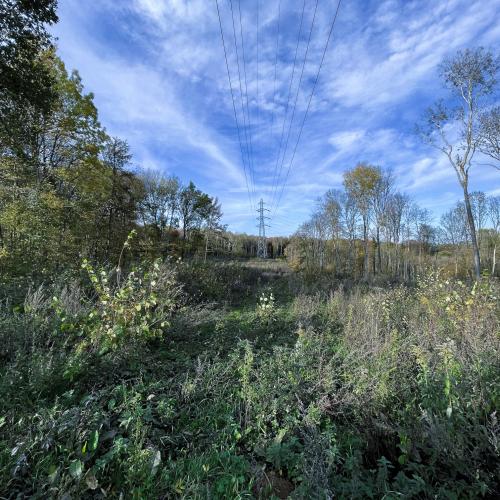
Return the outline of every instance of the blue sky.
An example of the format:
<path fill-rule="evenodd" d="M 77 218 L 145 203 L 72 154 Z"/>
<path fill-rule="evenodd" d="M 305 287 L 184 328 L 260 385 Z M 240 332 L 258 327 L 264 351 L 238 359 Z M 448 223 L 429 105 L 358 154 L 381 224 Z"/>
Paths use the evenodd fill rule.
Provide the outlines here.
<path fill-rule="evenodd" d="M 319 0 L 301 86 L 296 93 L 316 0 L 307 0 L 287 120 L 283 126 L 303 1 L 281 0 L 279 51 L 275 70 L 279 0 L 253 0 L 240 0 L 246 65 L 244 69 L 239 24 L 238 0 L 233 0 L 243 97 L 241 102 L 232 20 L 229 0 L 219 2 L 245 156 L 247 160 L 247 139 L 253 150 L 248 194 L 224 57 L 215 0 L 59 0 L 60 23 L 53 29 L 58 39 L 59 53 L 69 69 L 78 68 L 87 91 L 93 91 L 101 122 L 110 134 L 129 140 L 134 156 L 134 165 L 176 175 L 185 183 L 192 179 L 200 188 L 222 201 L 225 221 L 233 231 L 256 232 L 252 203 L 262 197 L 273 210 L 271 234 L 291 234 L 312 212 L 317 198 L 328 189 L 342 187 L 342 172 L 363 160 L 395 170 L 398 187 L 435 214 L 435 220 L 461 197 L 454 171 L 439 153 L 422 144 L 413 129 L 427 106 L 445 92 L 436 74 L 441 59 L 459 49 L 481 45 L 490 48 L 500 47 L 500 0 L 343 0 L 292 167 L 290 162 L 335 8 L 338 0 Z M 497 170 L 475 165 L 470 186 L 495 195 L 500 194 L 500 176 Z M 285 159 L 276 161 L 282 130 L 290 136 Z M 280 186 L 290 171 L 279 205 L 281 189 L 273 190 L 276 167 L 283 164 Z M 249 105 L 247 116 L 244 72 L 246 68 Z M 293 124 L 289 125 L 295 98 L 297 102 Z"/>

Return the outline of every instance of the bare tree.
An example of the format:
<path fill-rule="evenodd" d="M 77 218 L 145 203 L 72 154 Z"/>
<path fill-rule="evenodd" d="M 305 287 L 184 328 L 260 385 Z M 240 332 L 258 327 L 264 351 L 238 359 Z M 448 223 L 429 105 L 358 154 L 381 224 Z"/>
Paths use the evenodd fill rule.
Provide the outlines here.
<path fill-rule="evenodd" d="M 479 121 L 479 142 L 478 147 L 481 152 L 497 162 L 500 162 L 500 106 L 497 106 L 482 114 Z M 496 164 L 492 164 L 492 166 L 500 170 L 500 163 Z"/>
<path fill-rule="evenodd" d="M 458 260 L 460 247 L 466 240 L 466 234 L 467 230 L 466 221 L 464 217 L 464 212 L 461 205 L 459 204 L 442 215 L 440 222 L 445 242 L 451 244 L 454 253 L 455 277 L 458 273 Z"/>
<path fill-rule="evenodd" d="M 474 192 L 470 193 L 470 199 L 476 230 L 477 240 L 479 249 L 481 250 L 482 238 L 482 230 L 484 227 L 486 220 L 488 211 L 487 200 L 486 196 L 483 192 L 479 191 Z"/>
<path fill-rule="evenodd" d="M 332 240 L 333 245 L 335 268 L 336 272 L 338 272 L 340 265 L 340 240 L 342 233 L 343 202 L 346 195 L 341 191 L 332 189 L 326 192 L 324 196 L 320 200 L 320 210 L 323 214 L 324 219 L 327 226 L 327 230 L 329 235 Z"/>
<path fill-rule="evenodd" d="M 394 183 L 392 172 L 388 171 L 382 173 L 375 187 L 373 195 L 373 207 L 375 219 L 375 237 L 377 245 L 377 263 L 378 271 L 381 272 L 382 268 L 381 243 L 381 230 L 387 223 L 387 209 Z"/>
<path fill-rule="evenodd" d="M 485 105 L 485 97 L 491 95 L 496 84 L 496 76 L 499 66 L 499 60 L 482 48 L 471 50 L 460 51 L 452 58 L 445 60 L 439 69 L 445 84 L 451 92 L 453 99 L 446 105 L 442 100 L 429 109 L 427 113 L 426 127 L 420 131 L 425 141 L 437 148 L 445 154 L 455 171 L 463 191 L 467 218 L 471 237 L 476 279 L 480 278 L 481 269 L 479 248 L 477 242 L 475 224 L 469 194 L 469 178 L 473 157 L 480 144 L 479 121 L 482 109 Z"/>
<path fill-rule="evenodd" d="M 388 235 L 387 239 L 389 242 L 394 244 L 396 254 L 395 259 L 396 272 L 399 272 L 400 252 L 400 244 L 402 233 L 403 215 L 406 207 L 409 205 L 410 201 L 408 196 L 400 193 L 395 193 L 388 198 L 386 209 L 386 215 L 385 222 Z"/>
<path fill-rule="evenodd" d="M 359 213 L 355 202 L 352 197 L 347 194 L 342 198 L 342 224 L 344 236 L 348 241 L 347 273 L 354 273 L 354 259 L 356 250 L 355 247 L 356 234 L 358 226 Z"/>
<path fill-rule="evenodd" d="M 491 273 L 493 277 L 495 275 L 496 267 L 496 253 L 499 239 L 500 227 L 500 195 L 495 197 L 490 197 L 488 203 L 489 215 L 492 226 L 494 242 L 493 254 L 492 259 L 492 266 Z"/>

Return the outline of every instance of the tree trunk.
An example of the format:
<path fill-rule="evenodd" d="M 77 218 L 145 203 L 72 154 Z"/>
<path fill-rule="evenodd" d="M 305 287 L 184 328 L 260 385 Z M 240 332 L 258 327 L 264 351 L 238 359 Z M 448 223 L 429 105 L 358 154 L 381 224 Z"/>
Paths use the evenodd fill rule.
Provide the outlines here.
<path fill-rule="evenodd" d="M 377 226 L 376 237 L 377 248 L 378 272 L 381 273 L 382 271 L 381 249 L 380 244 L 380 228 L 381 227 Z"/>
<path fill-rule="evenodd" d="M 363 272 L 363 276 L 365 280 L 368 278 L 369 270 L 369 263 L 368 240 L 368 228 L 367 217 L 363 215 L 363 223 L 364 245 L 364 259 Z"/>
<path fill-rule="evenodd" d="M 480 256 L 479 249 L 477 241 L 474 219 L 471 206 L 470 201 L 467 184 L 467 180 L 463 184 L 464 198 L 466 209 L 467 219 L 469 227 L 473 253 L 474 267 L 474 271 L 476 279 L 479 280 L 481 276 Z"/>
<path fill-rule="evenodd" d="M 492 277 L 495 276 L 496 260 L 496 252 L 497 246 L 495 242 L 494 246 L 492 260 L 492 266 L 491 275 Z"/>
<path fill-rule="evenodd" d="M 206 236 L 205 248 L 204 257 L 204 261 L 206 264 L 207 259 L 208 249 L 208 233 Z"/>

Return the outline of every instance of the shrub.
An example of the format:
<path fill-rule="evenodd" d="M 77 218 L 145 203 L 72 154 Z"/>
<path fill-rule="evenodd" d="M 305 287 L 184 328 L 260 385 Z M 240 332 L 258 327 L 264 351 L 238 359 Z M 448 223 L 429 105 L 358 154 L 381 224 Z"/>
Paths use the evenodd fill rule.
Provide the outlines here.
<path fill-rule="evenodd" d="M 85 260 L 82 265 L 87 272 L 96 294 L 94 306 L 88 314 L 85 328 L 92 344 L 105 349 L 114 349 L 127 343 L 156 338 L 169 326 L 169 319 L 177 307 L 181 289 L 177 283 L 175 268 L 169 262 L 162 264 L 158 260 L 149 266 L 137 268 L 131 271 L 122 279 L 119 276 L 115 287 L 110 286 L 108 274 L 104 269 L 97 273 L 89 262 Z"/>

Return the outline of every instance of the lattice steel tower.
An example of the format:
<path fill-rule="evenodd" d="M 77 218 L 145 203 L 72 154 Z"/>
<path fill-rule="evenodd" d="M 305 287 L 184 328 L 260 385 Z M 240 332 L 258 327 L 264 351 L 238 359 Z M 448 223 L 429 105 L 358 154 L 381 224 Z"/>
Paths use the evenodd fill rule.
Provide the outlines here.
<path fill-rule="evenodd" d="M 264 207 L 263 199 L 260 199 L 258 212 L 259 216 L 257 220 L 259 221 L 259 235 L 257 251 L 257 257 L 262 258 L 267 258 L 267 246 L 265 230 L 266 227 L 269 227 L 265 222 L 266 219 L 271 219 L 265 215 L 265 211 L 269 212 L 270 210 Z"/>

